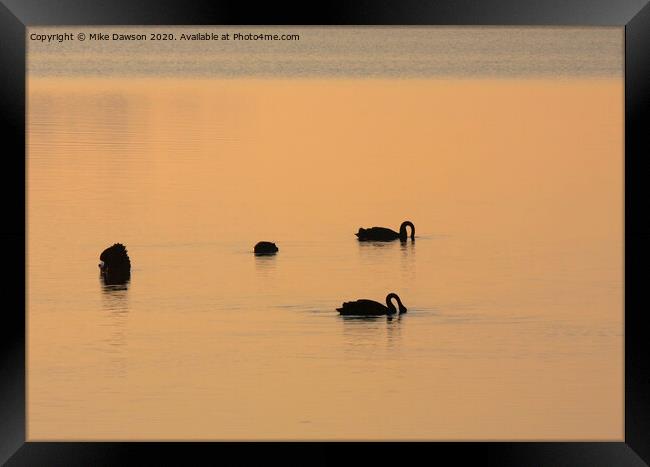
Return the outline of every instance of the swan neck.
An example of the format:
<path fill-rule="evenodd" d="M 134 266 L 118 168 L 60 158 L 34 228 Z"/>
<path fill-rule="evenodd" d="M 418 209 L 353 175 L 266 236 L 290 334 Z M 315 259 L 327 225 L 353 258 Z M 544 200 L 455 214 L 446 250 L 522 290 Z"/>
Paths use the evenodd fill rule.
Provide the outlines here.
<path fill-rule="evenodd" d="M 405 221 L 401 224 L 400 228 L 400 232 L 399 235 L 401 240 L 407 240 L 408 237 L 407 232 L 407 227 L 411 227 L 411 234 L 410 236 L 411 240 L 414 240 L 415 232 L 415 228 L 413 223 L 409 221 Z"/>
<path fill-rule="evenodd" d="M 388 295 L 387 294 L 386 300 L 387 306 L 389 310 L 390 313 L 393 314 L 397 313 L 397 309 L 392 302 L 392 299 L 395 298 L 401 306 L 401 302 L 399 298 L 396 294 L 392 293 Z"/>

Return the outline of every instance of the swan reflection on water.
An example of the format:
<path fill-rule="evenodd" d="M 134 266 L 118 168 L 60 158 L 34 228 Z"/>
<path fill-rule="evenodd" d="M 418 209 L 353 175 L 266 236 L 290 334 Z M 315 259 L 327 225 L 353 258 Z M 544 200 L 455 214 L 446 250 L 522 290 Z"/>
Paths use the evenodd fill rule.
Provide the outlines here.
<path fill-rule="evenodd" d="M 401 314 L 381 315 L 370 315 L 366 316 L 356 315 L 341 315 L 340 313 L 339 317 L 342 321 L 347 322 L 367 322 L 371 323 L 373 322 L 394 321 L 392 320 L 398 321 L 402 318 Z"/>
<path fill-rule="evenodd" d="M 401 329 L 405 322 L 404 316 L 399 315 L 385 317 L 377 316 L 339 316 L 343 340 L 343 348 L 347 358 L 358 359 L 370 361 L 377 361 L 378 351 L 384 361 L 395 358 L 394 349 L 398 348 L 401 340 Z"/>
<path fill-rule="evenodd" d="M 387 257 L 386 254 L 398 251 L 403 258 L 412 257 L 415 253 L 415 242 L 393 242 L 371 241 L 359 241 L 357 242 L 359 254 L 363 262 L 381 262 L 385 261 Z"/>
<path fill-rule="evenodd" d="M 128 355 L 126 351 L 128 346 L 128 330 L 127 326 L 129 319 L 128 283 L 112 285 L 106 285 L 102 278 L 102 307 L 104 311 L 99 318 L 100 324 L 97 328 L 97 340 L 98 358 L 103 362 L 101 366 L 104 373 L 111 377 L 126 377 L 128 373 Z"/>
<path fill-rule="evenodd" d="M 415 251 L 415 242 L 400 242 L 400 250 L 404 253 Z"/>
<path fill-rule="evenodd" d="M 255 264 L 255 268 L 261 276 L 266 277 L 270 275 L 275 271 L 276 267 L 276 255 L 259 255 L 255 254 L 254 257 Z"/>
<path fill-rule="evenodd" d="M 102 301 L 104 308 L 108 311 L 122 313 L 128 312 L 128 288 L 129 284 L 128 282 L 121 284 L 106 284 L 102 277 L 101 281 L 102 293 Z"/>

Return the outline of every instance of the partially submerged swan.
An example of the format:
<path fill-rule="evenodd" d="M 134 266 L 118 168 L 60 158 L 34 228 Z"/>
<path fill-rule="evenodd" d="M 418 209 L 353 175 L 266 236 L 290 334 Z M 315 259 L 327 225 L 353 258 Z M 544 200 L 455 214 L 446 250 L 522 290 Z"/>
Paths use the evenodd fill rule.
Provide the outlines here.
<path fill-rule="evenodd" d="M 402 241 L 406 241 L 408 237 L 407 232 L 407 227 L 411 227 L 411 233 L 410 238 L 414 241 L 415 233 L 415 228 L 413 223 L 409 221 L 404 221 L 400 227 L 399 233 L 387 228 L 381 227 L 374 227 L 366 229 L 362 228 L 361 227 L 356 235 L 359 241 L 391 241 L 399 238 Z"/>
<path fill-rule="evenodd" d="M 100 256 L 100 261 L 99 265 L 100 270 L 100 274 L 106 284 L 108 285 L 125 284 L 130 278 L 130 272 L 131 266 L 130 259 L 128 255 L 126 247 L 120 243 L 116 243 L 102 252 Z"/>
<path fill-rule="evenodd" d="M 254 253 L 257 255 L 269 255 L 274 254 L 279 251 L 278 247 L 274 243 L 266 241 L 261 241 L 256 244 L 254 248 Z"/>
<path fill-rule="evenodd" d="M 386 296 L 386 306 L 376 301 L 366 299 L 362 299 L 351 302 L 344 302 L 341 307 L 336 309 L 342 315 L 371 316 L 392 315 L 398 312 L 397 310 L 392 302 L 392 298 L 396 300 L 398 304 L 400 314 L 407 312 L 407 308 L 402 303 L 398 295 L 394 293 L 391 293 Z"/>

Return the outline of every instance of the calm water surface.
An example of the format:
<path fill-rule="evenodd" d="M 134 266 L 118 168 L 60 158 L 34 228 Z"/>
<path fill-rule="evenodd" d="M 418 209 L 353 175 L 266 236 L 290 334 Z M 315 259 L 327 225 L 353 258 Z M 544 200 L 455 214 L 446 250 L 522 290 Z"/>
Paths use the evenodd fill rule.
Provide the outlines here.
<path fill-rule="evenodd" d="M 621 80 L 493 81 L 288 80 L 76 79 L 33 78 L 29 81 L 28 136 L 28 437 L 32 440 L 61 439 L 623 439 L 622 147 L 622 84 Z M 383 301 L 388 292 L 398 292 L 409 312 L 395 319 L 342 319 L 334 309 L 344 301 L 363 297 Z M 126 243 L 133 265 L 131 282 L 124 288 L 105 288 L 98 279 L 98 253 L 116 241 Z M 361 245 L 354 235 L 358 228 L 378 225 L 397 229 L 405 218 L 416 223 L 416 242 Z M 259 240 L 276 241 L 281 251 L 274 257 L 253 257 L 252 246 Z"/>

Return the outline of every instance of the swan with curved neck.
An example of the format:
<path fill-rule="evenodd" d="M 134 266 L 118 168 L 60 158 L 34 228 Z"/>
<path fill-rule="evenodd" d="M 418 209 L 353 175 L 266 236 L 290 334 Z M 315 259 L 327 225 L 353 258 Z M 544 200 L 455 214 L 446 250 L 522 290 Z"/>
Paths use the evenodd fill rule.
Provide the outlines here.
<path fill-rule="evenodd" d="M 415 228 L 413 223 L 409 221 L 404 221 L 400 227 L 399 232 L 383 227 L 359 228 L 359 232 L 355 234 L 358 238 L 359 241 L 392 241 L 398 239 L 403 242 L 407 240 L 409 236 L 407 234 L 407 227 L 410 227 L 411 231 L 410 237 L 413 241 L 415 237 Z"/>
<path fill-rule="evenodd" d="M 389 293 L 386 297 L 386 305 L 372 300 L 362 299 L 350 302 L 344 302 L 341 307 L 336 309 L 341 315 L 368 316 L 395 315 L 398 311 L 392 301 L 394 299 L 398 302 L 399 314 L 407 313 L 407 309 L 402 303 L 398 295 L 394 293 Z"/>

